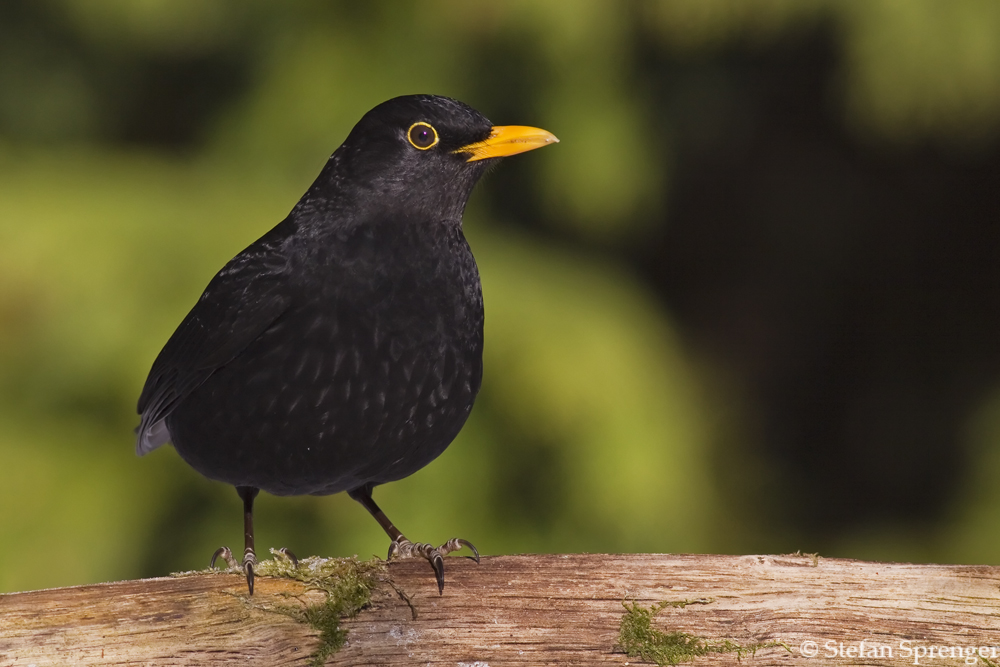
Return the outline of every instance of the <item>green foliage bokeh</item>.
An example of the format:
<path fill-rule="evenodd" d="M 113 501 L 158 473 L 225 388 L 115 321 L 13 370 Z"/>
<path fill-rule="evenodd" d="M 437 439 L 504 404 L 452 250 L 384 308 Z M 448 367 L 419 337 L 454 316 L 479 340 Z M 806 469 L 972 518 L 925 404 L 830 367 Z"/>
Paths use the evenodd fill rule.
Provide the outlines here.
<path fill-rule="evenodd" d="M 368 108 L 399 93 L 432 92 L 464 99 L 499 123 L 539 125 L 558 134 L 561 145 L 518 158 L 534 183 L 533 196 L 555 225 L 610 245 L 649 233 L 648 216 L 670 196 L 670 135 L 635 82 L 630 42 L 638 31 L 651 32 L 664 50 L 678 54 L 767 42 L 819 21 L 835 22 L 844 56 L 839 111 L 863 141 L 981 141 L 994 135 L 1000 104 L 1000 13 L 993 2 L 962 0 L 943 18 L 938 2 L 617 1 L 485 3 L 448 0 L 402 3 L 48 0 L 46 5 L 81 45 L 112 57 L 232 52 L 250 74 L 246 91 L 212 120 L 195 149 L 179 153 L 106 141 L 105 112 L 78 71 L 32 60 L 31 44 L 0 47 L 0 116 L 16 131 L 0 141 L 0 591 L 59 586 L 203 567 L 216 546 L 240 542 L 239 501 L 231 488 L 201 479 L 167 447 L 139 460 L 133 452 L 134 404 L 153 358 L 216 270 L 286 214 L 329 154 Z M 680 337 L 670 316 L 614 256 L 596 257 L 519 234 L 475 194 L 467 216 L 467 233 L 481 267 L 487 309 L 486 382 L 470 423 L 444 456 L 413 477 L 377 490 L 376 499 L 410 537 L 428 542 L 467 536 L 485 553 L 540 551 L 694 551 L 742 549 L 746 533 L 766 526 L 734 525 L 712 464 L 713 446 L 731 416 L 709 389 L 714 379 Z M 363 509 L 342 495 L 332 498 L 262 499 L 258 503 L 258 549 L 287 546 L 303 555 L 385 554 L 388 540 Z M 980 528 L 1000 507 L 996 493 L 972 493 L 946 530 L 949 547 L 911 552 L 942 559 L 996 558 L 999 550 L 981 541 Z M 988 405 L 971 433 L 995 470 L 996 408 Z M 874 554 L 883 543 L 860 534 L 855 542 Z M 523 57 L 514 74 L 495 53 Z"/>

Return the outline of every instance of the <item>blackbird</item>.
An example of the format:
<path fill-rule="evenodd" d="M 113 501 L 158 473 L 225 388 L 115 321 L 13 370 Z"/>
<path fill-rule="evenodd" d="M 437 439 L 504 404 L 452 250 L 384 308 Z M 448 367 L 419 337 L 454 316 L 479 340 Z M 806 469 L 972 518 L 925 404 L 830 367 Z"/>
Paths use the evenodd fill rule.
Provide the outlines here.
<path fill-rule="evenodd" d="M 484 310 L 478 269 L 462 230 L 462 214 L 475 183 L 496 160 L 559 141 L 547 131 L 525 126 L 496 126 L 467 104 L 442 96 L 414 95 L 390 99 L 365 114 L 285 219 L 235 257 L 218 272 L 155 359 L 138 402 L 137 455 L 170 442 L 185 461 L 204 476 L 234 485 L 244 504 L 245 548 L 242 563 L 251 596 L 254 584 L 253 502 L 260 489 L 275 495 L 325 495 L 346 491 L 370 512 L 390 537 L 389 558 L 419 556 L 431 563 L 441 593 L 444 585 L 443 555 L 466 546 L 479 558 L 471 542 L 455 538 L 438 547 L 408 541 L 372 500 L 374 486 L 408 477 L 444 452 L 466 422 L 481 384 Z M 241 567 L 224 546 L 211 559 L 221 556 L 234 568 Z"/>

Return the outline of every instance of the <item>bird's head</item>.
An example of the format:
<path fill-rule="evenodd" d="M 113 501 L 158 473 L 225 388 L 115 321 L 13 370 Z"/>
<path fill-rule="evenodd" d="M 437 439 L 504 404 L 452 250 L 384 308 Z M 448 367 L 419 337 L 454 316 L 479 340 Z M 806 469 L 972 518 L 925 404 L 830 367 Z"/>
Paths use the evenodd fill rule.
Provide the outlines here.
<path fill-rule="evenodd" d="M 447 97 L 428 95 L 411 95 L 391 99 L 373 108 L 359 121 L 341 147 L 337 150 L 311 190 L 326 198 L 337 198 L 355 210 L 372 208 L 387 213 L 407 213 L 449 219 L 460 218 L 473 187 L 489 166 L 501 158 L 557 142 L 557 138 L 545 130 L 523 126 L 495 126 L 483 115 L 468 105 Z"/>

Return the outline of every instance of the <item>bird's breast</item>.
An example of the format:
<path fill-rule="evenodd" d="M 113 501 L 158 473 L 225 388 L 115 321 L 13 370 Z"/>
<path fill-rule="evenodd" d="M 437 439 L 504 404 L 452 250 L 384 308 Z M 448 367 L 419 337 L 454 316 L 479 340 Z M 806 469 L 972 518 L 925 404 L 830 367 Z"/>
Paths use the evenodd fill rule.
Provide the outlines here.
<path fill-rule="evenodd" d="M 330 272 L 307 275 L 293 294 L 293 306 L 231 362 L 216 372 L 176 410 L 169 426 L 179 453 L 206 475 L 232 483 L 251 485 L 279 494 L 328 493 L 401 478 L 424 466 L 444 450 L 467 419 L 482 379 L 482 299 L 474 261 L 466 245 L 463 252 L 429 252 L 416 259 L 357 254 L 355 260 L 332 263 Z"/>

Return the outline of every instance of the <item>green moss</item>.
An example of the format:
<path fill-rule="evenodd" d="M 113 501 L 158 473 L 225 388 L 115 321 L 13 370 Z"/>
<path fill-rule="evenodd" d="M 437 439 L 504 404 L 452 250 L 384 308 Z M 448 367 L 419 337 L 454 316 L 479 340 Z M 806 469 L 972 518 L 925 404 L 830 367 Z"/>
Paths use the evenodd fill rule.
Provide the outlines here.
<path fill-rule="evenodd" d="M 797 550 L 797 551 L 787 555 L 794 557 L 801 557 L 810 558 L 812 561 L 812 567 L 818 567 L 820 556 L 818 553 L 801 552 L 801 550 Z"/>
<path fill-rule="evenodd" d="M 318 632 L 319 646 L 312 656 L 310 664 L 316 667 L 322 667 L 326 659 L 340 648 L 346 640 L 346 631 L 339 625 L 344 618 L 353 618 L 369 603 L 372 590 L 382 581 L 388 582 L 384 561 L 374 560 L 362 562 L 355 558 L 331 558 L 311 557 L 299 560 L 298 567 L 294 569 L 289 558 L 271 549 L 274 558 L 258 562 L 254 573 L 259 577 L 284 577 L 302 582 L 310 589 L 325 592 L 324 599 L 316 603 L 309 603 L 301 598 L 296 598 L 297 604 L 276 605 L 258 596 L 239 596 L 248 608 L 284 615 L 307 624 Z M 176 577 L 219 573 L 218 568 L 205 570 L 171 573 Z"/>
<path fill-rule="evenodd" d="M 268 611 L 279 613 L 308 624 L 319 633 L 319 645 L 311 657 L 310 665 L 322 667 L 328 657 L 338 650 L 345 642 L 347 633 L 341 626 L 342 619 L 354 617 L 369 603 L 372 591 L 383 578 L 385 571 L 384 562 L 375 560 L 362 562 L 355 558 L 343 559 L 311 557 L 299 561 L 299 568 L 293 568 L 290 562 L 281 555 L 273 559 L 261 561 L 256 570 L 258 576 L 283 577 L 295 579 L 304 583 L 311 589 L 323 591 L 325 595 L 321 602 L 310 604 L 280 605 L 263 608 Z M 253 604 L 253 599 L 248 597 L 247 604 Z"/>
<path fill-rule="evenodd" d="M 714 598 L 697 598 L 695 599 L 690 599 L 671 601 L 664 601 L 655 606 L 659 607 L 654 614 L 661 609 L 669 607 L 674 608 L 683 608 L 690 605 L 706 605 L 714 602 Z"/>
<path fill-rule="evenodd" d="M 638 657 L 647 662 L 654 662 L 658 665 L 676 665 L 700 656 L 716 653 L 736 653 L 739 659 L 748 654 L 752 655 L 759 649 L 775 647 L 785 645 L 777 642 L 759 643 L 743 646 L 728 640 L 709 640 L 682 632 L 663 632 L 652 628 L 652 619 L 666 607 L 682 608 L 692 604 L 709 604 L 714 600 L 701 598 L 693 600 L 664 601 L 647 608 L 635 603 L 622 602 L 626 612 L 621 621 L 617 645 L 631 658 Z"/>

